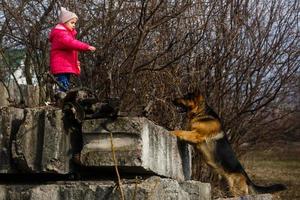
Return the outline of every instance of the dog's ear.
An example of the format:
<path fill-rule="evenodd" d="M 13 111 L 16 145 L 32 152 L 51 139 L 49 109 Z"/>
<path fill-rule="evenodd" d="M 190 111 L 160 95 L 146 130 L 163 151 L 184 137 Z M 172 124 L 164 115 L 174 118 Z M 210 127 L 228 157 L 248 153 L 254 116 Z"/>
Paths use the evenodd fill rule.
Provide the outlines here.
<path fill-rule="evenodd" d="M 187 92 L 189 93 L 185 94 L 183 98 L 187 100 L 191 100 L 195 98 L 195 94 L 192 92 Z"/>
<path fill-rule="evenodd" d="M 196 88 L 193 93 L 194 93 L 194 96 L 197 97 L 201 95 L 203 96 L 203 90 L 202 92 L 200 88 Z"/>

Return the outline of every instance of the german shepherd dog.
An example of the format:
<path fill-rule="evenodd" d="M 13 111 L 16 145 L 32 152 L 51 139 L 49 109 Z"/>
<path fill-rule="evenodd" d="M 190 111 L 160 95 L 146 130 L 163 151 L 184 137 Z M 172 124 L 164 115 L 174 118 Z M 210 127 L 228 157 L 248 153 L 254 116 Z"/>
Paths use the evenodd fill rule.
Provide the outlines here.
<path fill-rule="evenodd" d="M 203 96 L 192 93 L 190 93 L 181 98 L 178 98 L 173 101 L 174 105 L 178 107 L 183 111 L 187 112 L 189 130 L 177 130 L 171 131 L 171 134 L 192 145 L 203 155 L 205 162 L 227 181 L 230 193 L 234 196 L 240 196 L 249 194 L 249 192 L 254 193 L 270 193 L 285 190 L 285 186 L 281 184 L 277 184 L 265 187 L 256 185 L 252 182 L 236 157 L 230 144 L 223 130 L 220 118 L 207 104 Z"/>

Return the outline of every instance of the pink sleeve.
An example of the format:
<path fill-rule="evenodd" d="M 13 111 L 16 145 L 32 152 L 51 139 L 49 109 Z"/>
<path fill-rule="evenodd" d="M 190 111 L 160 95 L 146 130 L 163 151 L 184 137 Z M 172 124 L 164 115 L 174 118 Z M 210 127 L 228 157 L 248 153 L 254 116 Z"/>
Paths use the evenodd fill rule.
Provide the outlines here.
<path fill-rule="evenodd" d="M 62 31 L 61 31 L 58 36 L 59 43 L 61 44 L 61 48 L 64 49 L 69 49 L 81 51 L 87 51 L 90 45 L 88 45 L 88 44 L 75 39 L 71 36 L 67 34 Z"/>

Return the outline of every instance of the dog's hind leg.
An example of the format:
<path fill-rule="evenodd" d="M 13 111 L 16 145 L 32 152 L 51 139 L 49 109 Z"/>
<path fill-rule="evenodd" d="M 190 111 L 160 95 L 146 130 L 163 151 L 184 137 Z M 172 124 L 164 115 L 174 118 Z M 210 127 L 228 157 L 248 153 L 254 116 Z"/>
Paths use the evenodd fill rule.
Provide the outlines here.
<path fill-rule="evenodd" d="M 205 141 L 206 137 L 200 136 L 202 135 L 195 131 L 193 131 L 176 130 L 172 131 L 171 130 L 171 134 L 178 137 L 180 139 L 185 141 L 189 143 L 195 144 L 200 143 L 204 141 Z"/>
<path fill-rule="evenodd" d="M 231 174 L 227 174 L 226 176 L 227 182 L 229 186 L 229 189 L 232 195 L 236 197 L 237 196 L 242 196 L 247 195 L 249 194 L 248 187 L 245 176 L 242 174 L 237 173 L 233 173 Z"/>

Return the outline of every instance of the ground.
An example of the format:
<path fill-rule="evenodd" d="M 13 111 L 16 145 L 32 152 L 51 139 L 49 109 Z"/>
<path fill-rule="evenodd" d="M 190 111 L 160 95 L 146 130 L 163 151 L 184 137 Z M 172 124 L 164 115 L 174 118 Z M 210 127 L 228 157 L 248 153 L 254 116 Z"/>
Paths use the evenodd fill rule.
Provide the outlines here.
<path fill-rule="evenodd" d="M 283 140 L 279 141 L 269 144 L 261 144 L 257 145 L 244 155 L 242 156 L 241 161 L 251 179 L 257 184 L 266 185 L 274 183 L 280 183 L 285 184 L 288 188 L 288 190 L 281 192 L 276 195 L 274 199 L 291 200 L 295 200 L 300 199 L 300 142 L 299 138 L 294 138 L 291 140 Z"/>

